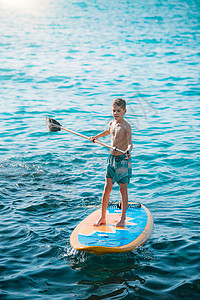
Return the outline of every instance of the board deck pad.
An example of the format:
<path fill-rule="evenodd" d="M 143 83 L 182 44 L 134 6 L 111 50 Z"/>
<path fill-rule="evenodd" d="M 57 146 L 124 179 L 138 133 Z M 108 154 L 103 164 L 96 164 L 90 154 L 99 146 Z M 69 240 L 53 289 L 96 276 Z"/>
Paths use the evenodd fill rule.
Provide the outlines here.
<path fill-rule="evenodd" d="M 126 222 L 125 227 L 116 227 L 121 215 L 121 209 L 115 204 L 108 206 L 107 210 L 106 221 L 106 225 L 95 226 L 93 225 L 99 218 L 102 210 L 97 210 L 84 219 L 75 229 L 72 234 L 70 238 L 70 242 L 72 247 L 76 249 L 93 253 L 101 255 L 102 254 L 117 252 L 122 252 L 131 251 L 135 248 L 143 244 L 150 236 L 152 232 L 153 228 L 153 220 L 149 211 L 145 206 L 139 204 L 133 203 L 129 203 L 127 210 L 126 217 Z"/>

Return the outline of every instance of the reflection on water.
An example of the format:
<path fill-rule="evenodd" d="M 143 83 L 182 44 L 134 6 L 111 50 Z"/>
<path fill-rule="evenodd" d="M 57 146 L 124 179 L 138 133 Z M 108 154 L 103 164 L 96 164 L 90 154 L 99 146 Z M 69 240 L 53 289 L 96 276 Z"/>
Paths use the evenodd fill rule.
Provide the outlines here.
<path fill-rule="evenodd" d="M 88 298 L 83 297 L 82 299 L 99 299 L 116 299 L 117 295 L 121 300 L 121 297 L 127 296 L 130 291 L 137 291 L 141 285 L 145 283 L 145 279 L 139 275 L 144 263 L 147 264 L 147 263 L 155 260 L 153 252 L 149 251 L 147 247 L 143 247 L 132 252 L 115 254 L 109 254 L 101 256 L 92 255 L 88 253 L 69 249 L 68 252 L 68 258 L 72 269 L 78 271 L 83 279 L 79 280 L 76 284 L 86 286 L 86 290 L 91 294 Z"/>

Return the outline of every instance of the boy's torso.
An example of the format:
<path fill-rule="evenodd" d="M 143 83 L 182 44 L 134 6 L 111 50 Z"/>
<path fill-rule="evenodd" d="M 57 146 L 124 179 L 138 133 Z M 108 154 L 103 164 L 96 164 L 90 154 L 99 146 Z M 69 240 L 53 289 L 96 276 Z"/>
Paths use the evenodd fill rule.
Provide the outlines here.
<path fill-rule="evenodd" d="M 127 149 L 128 145 L 127 134 L 127 130 L 128 122 L 125 121 L 121 123 L 117 123 L 114 121 L 112 122 L 110 127 L 111 139 L 111 145 L 114 147 L 116 147 L 124 151 Z M 116 156 L 121 155 L 121 153 L 117 151 L 113 150 L 111 150 L 111 154 Z"/>

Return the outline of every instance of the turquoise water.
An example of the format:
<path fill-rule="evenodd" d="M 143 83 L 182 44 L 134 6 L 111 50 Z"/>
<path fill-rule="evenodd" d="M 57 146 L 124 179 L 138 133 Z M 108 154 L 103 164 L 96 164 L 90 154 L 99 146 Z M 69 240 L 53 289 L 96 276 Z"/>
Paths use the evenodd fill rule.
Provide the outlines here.
<path fill-rule="evenodd" d="M 0 0 L 1 15 L 0 24 L 1 31 L 0 48 L 0 120 L 1 124 L 0 145 L 0 299 L 140 299 L 198 299 L 200 295 L 199 226 L 200 203 L 199 148 L 200 129 L 199 122 L 199 69 L 200 65 L 199 30 L 200 5 L 198 0 L 134 1 L 116 0 L 66 1 Z M 108 154 L 107 149 L 65 132 L 47 133 L 44 116 L 53 117 L 66 127 L 89 136 L 105 129 L 111 119 L 111 103 L 117 97 L 124 97 L 128 104 L 127 119 L 132 126 L 134 147 L 133 156 L 133 176 L 129 189 L 129 199 L 144 204 L 151 211 L 155 226 L 150 240 L 142 247 L 130 253 L 99 256 L 77 252 L 70 247 L 69 238 L 72 231 L 81 220 L 100 205 L 105 173 L 105 165 Z M 116 185 L 111 196 L 111 202 L 119 201 L 119 191 Z M 109 137 L 102 141 L 109 143 Z"/>

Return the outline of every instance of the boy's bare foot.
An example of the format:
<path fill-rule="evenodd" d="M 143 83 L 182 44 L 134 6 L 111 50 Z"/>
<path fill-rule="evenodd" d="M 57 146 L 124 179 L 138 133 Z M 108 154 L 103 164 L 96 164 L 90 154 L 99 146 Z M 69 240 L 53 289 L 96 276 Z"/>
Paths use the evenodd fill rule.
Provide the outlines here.
<path fill-rule="evenodd" d="M 116 225 L 116 227 L 125 227 L 125 220 L 120 219 L 120 220 Z"/>
<path fill-rule="evenodd" d="M 106 225 L 106 220 L 101 217 L 100 219 L 96 221 L 93 225 L 95 226 Z"/>

